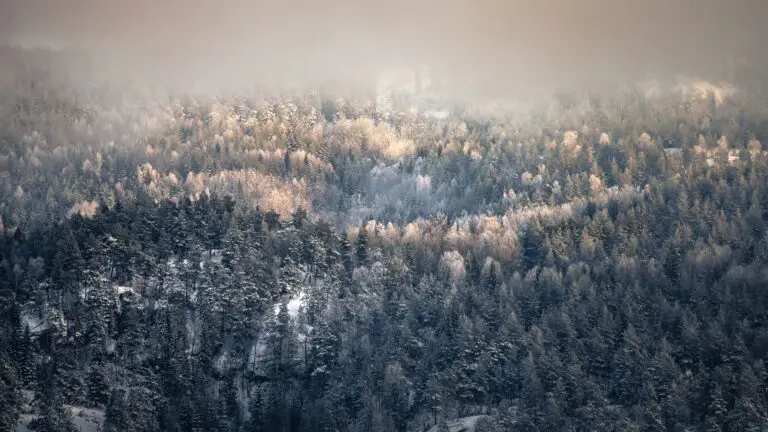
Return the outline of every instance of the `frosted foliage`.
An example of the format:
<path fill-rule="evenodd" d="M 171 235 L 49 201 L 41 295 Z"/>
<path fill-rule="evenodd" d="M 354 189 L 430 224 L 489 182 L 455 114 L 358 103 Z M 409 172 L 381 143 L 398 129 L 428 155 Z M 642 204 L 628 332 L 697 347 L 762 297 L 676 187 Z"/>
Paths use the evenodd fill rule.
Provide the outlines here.
<path fill-rule="evenodd" d="M 471 243 L 472 237 L 468 230 L 462 226 L 460 227 L 458 223 L 455 223 L 451 230 L 445 235 L 445 240 L 450 246 L 455 247 L 465 247 Z"/>
<path fill-rule="evenodd" d="M 405 230 L 403 237 L 403 240 L 408 243 L 416 243 L 420 242 L 422 237 L 420 228 L 417 224 L 412 222 L 407 224 Z"/>
<path fill-rule="evenodd" d="M 395 159 L 414 153 L 416 148 L 413 141 L 402 137 L 388 124 L 383 122 L 377 124 L 371 118 L 359 118 L 357 119 L 345 119 L 336 124 L 336 130 L 331 143 L 344 149 L 358 151 L 366 147 L 378 151 L 391 158 Z"/>
<path fill-rule="evenodd" d="M 399 228 L 392 223 L 390 222 L 385 225 L 379 224 L 379 234 L 382 239 L 386 242 L 393 244 L 399 242 L 401 237 Z"/>
<path fill-rule="evenodd" d="M 385 244 L 394 244 L 400 242 L 400 231 L 397 226 L 396 226 L 390 222 L 385 224 L 374 220 L 369 220 L 362 228 L 373 244 L 378 244 L 378 242 L 382 242 Z M 354 241 L 361 231 L 361 227 L 351 226 L 347 231 L 347 236 L 349 241 Z"/>
<path fill-rule="evenodd" d="M 525 184 L 529 184 L 532 182 L 533 178 L 533 174 L 531 174 L 531 173 L 527 171 L 521 174 L 521 181 Z"/>
<path fill-rule="evenodd" d="M 568 131 L 564 133 L 563 140 L 563 145 L 568 148 L 572 148 L 578 144 L 578 132 L 574 131 Z"/>
<path fill-rule="evenodd" d="M 178 177 L 174 174 L 176 173 L 169 173 L 167 177 L 167 179 L 170 183 L 174 185 L 178 185 L 179 183 Z"/>
<path fill-rule="evenodd" d="M 138 179 L 144 183 L 149 182 L 146 187 L 149 193 L 156 199 L 165 199 L 177 196 L 178 193 L 184 193 L 195 201 L 203 194 L 214 193 L 221 196 L 230 195 L 243 202 L 259 205 L 263 210 L 273 210 L 283 218 L 287 218 L 299 208 L 310 210 L 311 204 L 307 191 L 307 185 L 304 179 L 287 181 L 275 176 L 251 169 L 241 170 L 227 170 L 212 174 L 190 172 L 182 185 L 174 172 L 164 177 L 148 163 L 138 168 L 137 173 Z"/>
<path fill-rule="evenodd" d="M 511 259 L 518 253 L 518 238 L 514 226 L 498 218 L 484 215 L 475 217 L 475 222 L 478 232 L 475 242 L 475 247 L 488 253 L 494 253 L 505 259 Z"/>
<path fill-rule="evenodd" d="M 488 275 L 493 268 L 499 275 L 501 272 L 501 264 L 495 259 L 491 257 L 486 257 L 483 262 L 482 273 L 484 275 Z"/>
<path fill-rule="evenodd" d="M 717 105 L 721 105 L 728 99 L 732 97 L 737 93 L 737 89 L 733 85 L 725 84 L 717 85 L 707 81 L 699 80 L 683 86 L 683 92 L 690 95 L 695 98 L 702 99 L 712 98 Z"/>
<path fill-rule="evenodd" d="M 441 260 L 441 264 L 448 273 L 452 281 L 456 282 L 465 276 L 465 265 L 463 257 L 457 250 L 443 252 Z"/>
<path fill-rule="evenodd" d="M 718 146 L 722 149 L 727 150 L 729 146 L 728 139 L 725 135 L 723 135 L 719 138 L 718 142 Z"/>
<path fill-rule="evenodd" d="M 404 377 L 404 372 L 399 362 L 394 362 L 387 365 L 385 369 L 384 379 L 385 383 L 389 385 L 399 383 Z"/>
<path fill-rule="evenodd" d="M 601 179 L 593 174 L 590 174 L 589 181 L 589 183 L 590 189 L 593 194 L 596 193 L 600 192 L 603 188 L 603 184 Z"/>
<path fill-rule="evenodd" d="M 418 191 L 421 192 L 429 192 L 431 188 L 431 177 L 427 176 L 418 175 L 416 179 L 416 186 Z"/>
<path fill-rule="evenodd" d="M 366 223 L 365 228 L 366 234 L 370 237 L 376 236 L 378 229 L 377 223 L 375 220 L 371 220 Z"/>
<path fill-rule="evenodd" d="M 467 126 L 465 122 L 458 120 L 454 120 L 449 124 L 448 129 L 448 135 L 460 138 L 462 138 L 466 136 L 468 132 Z"/>
<path fill-rule="evenodd" d="M 83 217 L 94 217 L 99 207 L 98 201 L 82 201 L 77 203 L 70 209 L 69 214 L 70 215 L 78 214 Z"/>
<path fill-rule="evenodd" d="M 150 163 L 146 163 L 137 168 L 137 177 L 139 181 L 143 183 L 147 183 L 153 180 L 157 180 L 161 177 L 159 172 L 153 168 Z"/>
<path fill-rule="evenodd" d="M 646 148 L 650 147 L 653 143 L 652 137 L 648 134 L 649 133 L 643 132 L 639 138 L 639 142 L 640 142 L 642 148 Z"/>
<path fill-rule="evenodd" d="M 470 215 L 458 218 L 448 227 L 442 227 L 439 219 L 420 219 L 399 227 L 390 223 L 384 224 L 372 221 L 367 224 L 365 228 L 372 241 L 393 244 L 400 243 L 426 245 L 443 245 L 460 255 L 470 250 L 474 254 L 484 254 L 500 261 L 507 261 L 519 258 L 521 252 L 518 231 L 521 226 L 533 220 L 540 220 L 558 223 L 572 218 L 582 210 L 588 201 L 583 198 L 555 206 L 543 204 L 510 209 L 501 217 L 486 215 Z M 593 193 L 588 199 L 598 205 L 606 205 L 610 199 L 627 200 L 636 196 L 640 191 L 632 187 L 606 189 L 601 179 L 596 176 L 591 176 L 590 183 Z M 349 228 L 347 233 L 350 239 L 354 239 L 359 228 L 354 226 Z M 445 261 L 449 257 L 445 255 L 440 258 L 444 266 L 453 261 Z"/>

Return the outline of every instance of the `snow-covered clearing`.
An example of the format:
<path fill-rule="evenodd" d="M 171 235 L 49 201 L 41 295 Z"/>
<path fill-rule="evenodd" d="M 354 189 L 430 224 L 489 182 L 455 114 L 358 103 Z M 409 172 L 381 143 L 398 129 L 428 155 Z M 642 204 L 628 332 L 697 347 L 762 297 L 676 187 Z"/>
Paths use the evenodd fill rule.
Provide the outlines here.
<path fill-rule="evenodd" d="M 104 422 L 105 414 L 103 410 L 74 406 L 65 405 L 71 412 L 74 423 L 78 431 L 83 432 L 97 432 L 101 431 Z M 39 416 L 35 414 L 23 414 L 14 432 L 33 432 L 29 427 L 29 423 Z"/>
<path fill-rule="evenodd" d="M 479 415 L 461 418 L 453 421 L 446 422 L 450 432 L 474 432 L 478 420 L 485 416 Z M 435 425 L 426 432 L 437 432 L 439 426 Z"/>
<path fill-rule="evenodd" d="M 118 296 L 127 293 L 135 294 L 134 290 L 132 287 L 116 285 L 114 287 Z"/>
<path fill-rule="evenodd" d="M 30 330 L 30 334 L 35 335 L 40 333 L 48 328 L 50 326 L 46 320 L 38 318 L 38 317 L 28 313 L 22 313 L 22 319 L 24 323 Z"/>
<path fill-rule="evenodd" d="M 298 294 L 289 299 L 287 306 L 288 310 L 289 316 L 294 319 L 298 316 L 299 310 L 305 303 L 305 292 L 301 290 Z M 274 311 L 275 315 L 279 314 L 281 303 L 274 304 Z"/>

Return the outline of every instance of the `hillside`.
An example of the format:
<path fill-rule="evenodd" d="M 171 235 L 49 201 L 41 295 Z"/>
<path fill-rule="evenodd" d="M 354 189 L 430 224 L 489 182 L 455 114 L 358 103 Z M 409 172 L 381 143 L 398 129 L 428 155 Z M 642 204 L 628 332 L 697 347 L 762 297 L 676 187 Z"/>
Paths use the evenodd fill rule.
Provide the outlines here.
<path fill-rule="evenodd" d="M 454 105 L 437 116 L 417 109 L 381 113 L 373 94 L 338 94 L 328 89 L 286 93 L 199 94 L 166 92 L 136 82 L 106 83 L 78 74 L 75 60 L 57 52 L 3 47 L 0 56 L 0 431 L 37 419 L 37 431 L 81 430 L 83 410 L 106 431 L 461 431 L 758 431 L 768 426 L 768 152 L 768 105 L 762 89 L 684 79 L 672 84 L 632 84 L 599 93 L 558 93 L 527 101 Z"/>

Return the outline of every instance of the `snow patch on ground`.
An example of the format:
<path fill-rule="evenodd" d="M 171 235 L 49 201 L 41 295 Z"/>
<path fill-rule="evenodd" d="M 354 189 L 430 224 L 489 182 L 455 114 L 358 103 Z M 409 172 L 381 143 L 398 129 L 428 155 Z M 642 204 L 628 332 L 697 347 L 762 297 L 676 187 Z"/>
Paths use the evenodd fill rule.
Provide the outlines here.
<path fill-rule="evenodd" d="M 67 406 L 72 412 L 76 427 L 82 432 L 91 431 L 95 432 L 102 430 L 102 426 L 104 422 L 105 414 L 104 410 L 72 406 Z"/>
<path fill-rule="evenodd" d="M 295 318 L 298 316 L 299 310 L 305 303 L 305 295 L 304 291 L 300 291 L 297 295 L 289 299 L 287 306 L 289 315 L 291 318 Z M 274 306 L 274 314 L 278 315 L 282 304 L 278 303 Z"/>
<path fill-rule="evenodd" d="M 27 414 L 22 414 L 16 427 L 15 432 L 33 432 L 33 430 L 28 427 L 29 423 L 37 417 L 37 415 Z"/>
<path fill-rule="evenodd" d="M 74 406 L 65 405 L 71 412 L 76 429 L 81 432 L 98 432 L 102 430 L 105 414 L 103 410 Z M 14 432 L 33 432 L 29 427 L 29 423 L 39 416 L 35 414 L 23 414 Z"/>
<path fill-rule="evenodd" d="M 49 325 L 46 321 L 35 316 L 31 314 L 23 313 L 22 316 L 23 323 L 29 328 L 31 334 L 33 335 L 41 333 L 49 327 Z"/>
<path fill-rule="evenodd" d="M 257 371 L 260 366 L 267 358 L 267 341 L 270 336 L 270 331 L 264 331 L 259 336 L 251 348 L 248 361 L 251 368 Z M 289 299 L 287 305 L 289 315 L 292 320 L 297 319 L 300 311 L 305 304 L 306 300 L 306 295 L 304 289 L 297 294 Z M 298 331 L 297 338 L 299 342 L 304 342 L 306 336 L 311 330 L 311 326 L 306 326 L 306 331 L 303 333 Z M 275 317 L 279 314 L 282 302 L 276 302 L 273 307 Z"/>
<path fill-rule="evenodd" d="M 123 294 L 125 293 L 129 293 L 133 294 L 135 293 L 132 287 L 115 285 L 114 287 L 118 295 L 118 296 Z"/>
<path fill-rule="evenodd" d="M 474 432 L 478 420 L 485 416 L 479 415 L 461 418 L 453 421 L 448 421 L 447 425 L 450 432 Z M 435 425 L 426 432 L 437 432 L 439 426 Z"/>

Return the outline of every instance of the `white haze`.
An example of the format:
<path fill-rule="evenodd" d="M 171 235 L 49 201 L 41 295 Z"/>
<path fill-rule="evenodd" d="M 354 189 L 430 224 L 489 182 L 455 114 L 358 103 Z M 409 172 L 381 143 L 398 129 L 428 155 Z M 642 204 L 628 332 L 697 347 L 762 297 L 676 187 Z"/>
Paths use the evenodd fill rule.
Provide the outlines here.
<path fill-rule="evenodd" d="M 559 0 L 396 0 L 392 1 L 366 0 L 205 1 L 197 0 L 1 0 L 0 5 L 0 41 L 81 48 L 97 53 L 99 60 L 92 67 L 111 74 L 146 78 L 160 84 L 181 87 L 259 85 L 282 86 L 315 84 L 332 80 L 349 84 L 367 85 L 378 70 L 396 65 L 426 64 L 449 81 L 452 92 L 476 95 L 522 93 L 538 85 L 576 86 L 600 84 L 610 80 L 639 79 L 667 73 L 682 73 L 710 78 L 726 78 L 733 71 L 729 68 L 745 59 L 757 66 L 765 65 L 767 1 L 761 0 Z"/>

